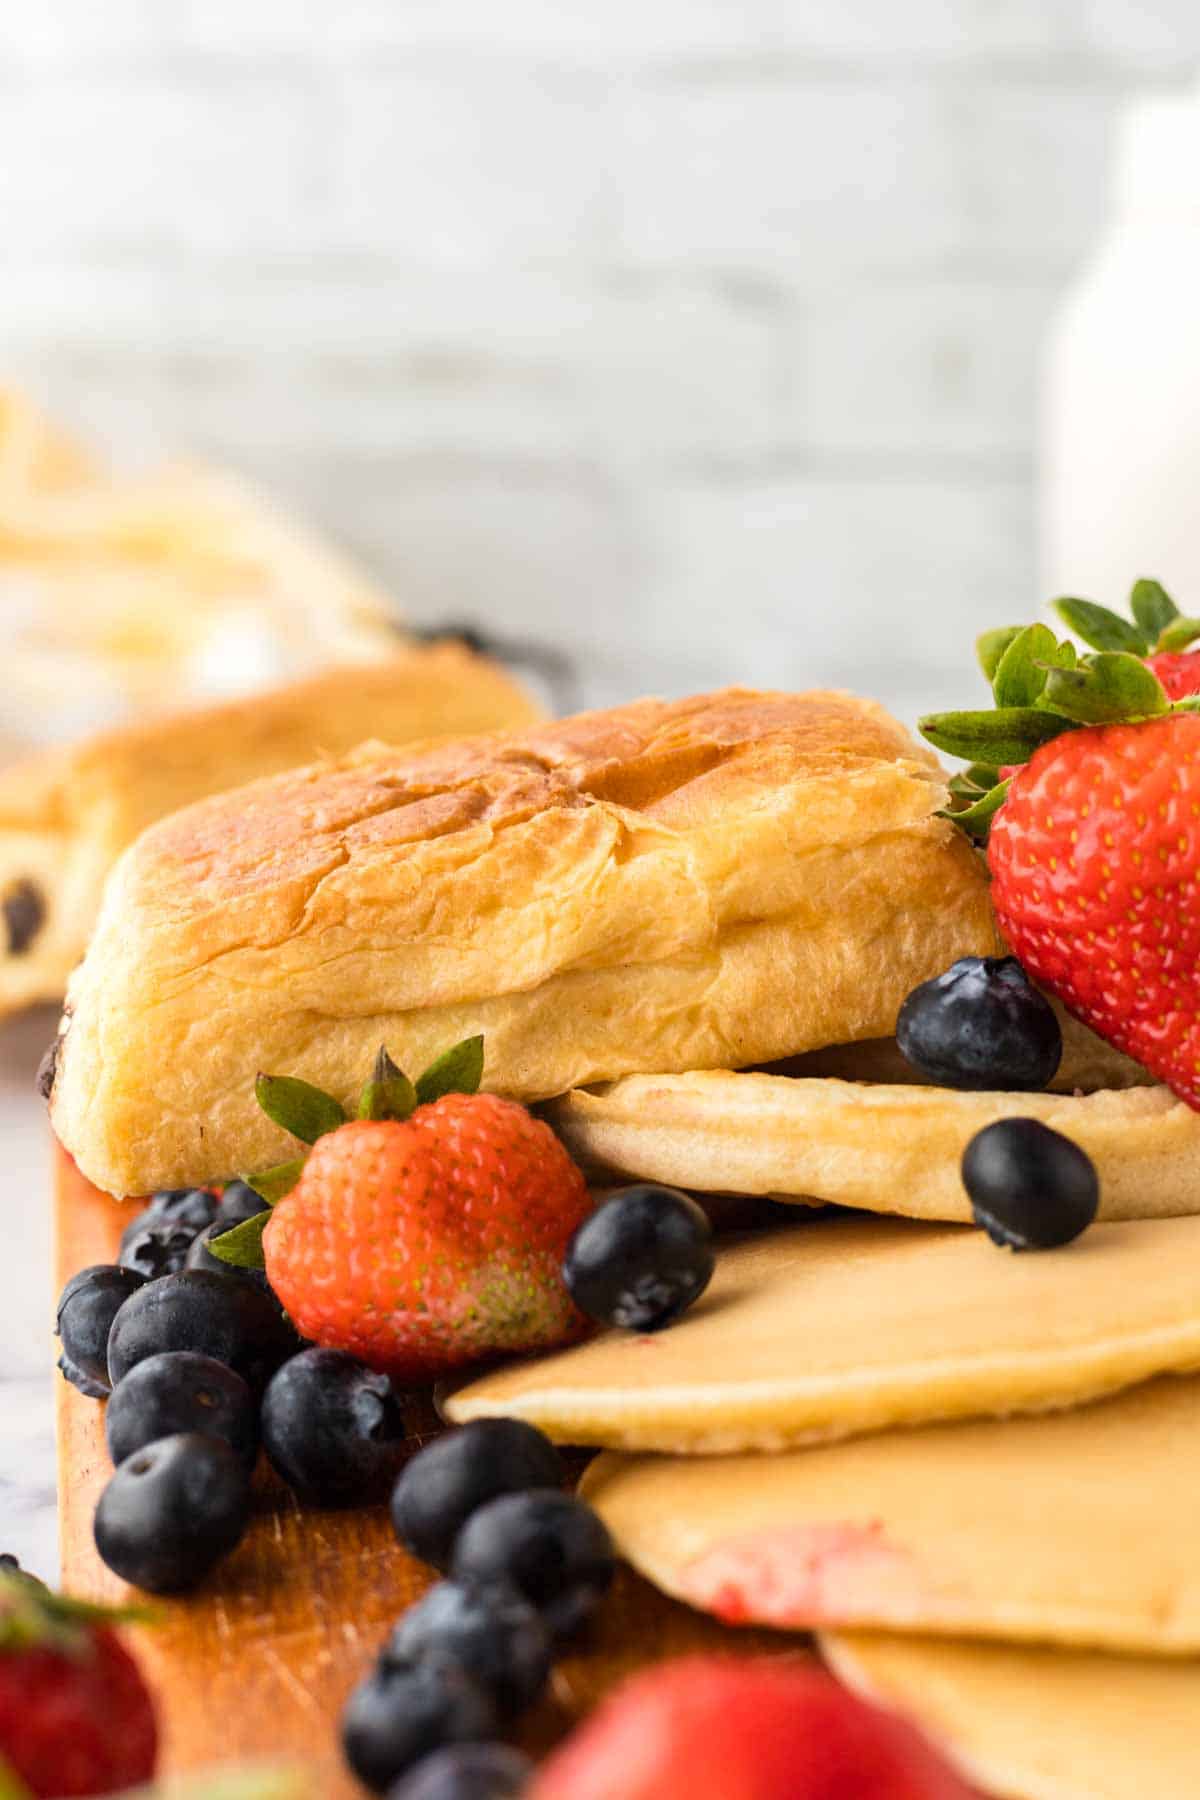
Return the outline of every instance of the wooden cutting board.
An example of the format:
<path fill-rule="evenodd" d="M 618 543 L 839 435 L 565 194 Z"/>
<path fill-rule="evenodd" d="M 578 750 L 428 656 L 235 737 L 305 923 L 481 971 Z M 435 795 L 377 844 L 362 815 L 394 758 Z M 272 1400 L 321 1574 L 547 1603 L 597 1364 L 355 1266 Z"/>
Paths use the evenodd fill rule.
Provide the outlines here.
<path fill-rule="evenodd" d="M 172 1774 L 253 1755 L 283 1754 L 305 1763 L 322 1800 L 361 1800 L 363 1791 L 344 1769 L 337 1746 L 337 1719 L 343 1700 L 368 1666 L 396 1618 L 435 1577 L 398 1547 L 384 1508 L 345 1512 L 304 1511 L 264 1467 L 258 1472 L 254 1521 L 240 1548 L 194 1596 L 154 1602 L 155 1624 L 130 1629 L 159 1699 L 163 1732 L 163 1772 Z M 662 1597 L 624 1570 L 594 1629 L 556 1667 L 548 1697 L 522 1724 L 518 1740 L 535 1753 L 554 1743 L 613 1683 L 644 1662 L 701 1649 L 795 1655 L 799 1640 L 761 1632 L 731 1631 Z M 64 1588 L 88 1598 L 118 1603 L 142 1599 L 103 1566 L 93 1547 L 92 1522 L 96 1501 L 112 1470 L 104 1442 L 103 1408 L 59 1378 L 57 1388 L 62 1573 Z M 56 1255 L 58 1286 L 84 1266 L 115 1260 L 120 1233 L 131 1211 L 90 1186 L 63 1151 L 56 1152 Z M 416 1446 L 439 1428 L 431 1411 L 419 1411 L 410 1420 Z"/>

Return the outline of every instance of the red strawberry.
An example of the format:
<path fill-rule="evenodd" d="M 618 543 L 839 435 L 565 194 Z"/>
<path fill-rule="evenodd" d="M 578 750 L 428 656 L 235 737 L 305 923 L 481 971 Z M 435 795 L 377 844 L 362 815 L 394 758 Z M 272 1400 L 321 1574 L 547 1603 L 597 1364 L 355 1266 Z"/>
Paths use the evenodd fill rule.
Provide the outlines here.
<path fill-rule="evenodd" d="M 151 1780 L 157 1752 L 157 1732 L 152 1699 L 135 1661 L 100 1612 L 53 1595 L 26 1576 L 5 1570 L 0 1575 L 0 1764 L 34 1796 L 66 1797 L 110 1794 Z"/>
<path fill-rule="evenodd" d="M 630 1680 L 542 1767 L 529 1800 L 971 1800 L 971 1791 L 913 1726 L 856 1698 L 815 1666 L 695 1656 L 652 1668 Z"/>
<path fill-rule="evenodd" d="M 1200 707 L 1192 697 L 1172 702 L 1144 654 L 1149 640 L 1183 643 L 1200 634 L 1200 622 L 1183 619 L 1156 583 L 1142 582 L 1133 591 L 1135 626 L 1082 600 L 1057 602 L 1058 611 L 1080 634 L 1096 642 L 1129 639 L 1136 647 L 1080 656 L 1042 624 L 984 635 L 979 653 L 999 710 L 941 715 L 921 722 L 934 745 L 971 760 L 972 769 L 954 785 L 967 804 L 952 816 L 976 839 L 986 839 L 999 929 L 1031 976 L 1102 1037 L 1146 1066 L 1200 1111 Z M 1008 776 L 984 793 L 990 769 Z"/>
<path fill-rule="evenodd" d="M 1192 1105 L 1200 1108 L 1200 716 L 1173 714 L 1147 722 L 1068 732 L 1037 751 L 1012 782 L 1007 801 L 995 816 L 988 852 L 998 924 L 1030 975 L 1109 1042 L 1142 1062 Z"/>
<path fill-rule="evenodd" d="M 591 1207 L 583 1176 L 550 1130 L 516 1103 L 491 1095 L 449 1094 L 417 1109 L 407 1120 L 355 1121 L 319 1137 L 295 1186 L 277 1205 L 262 1237 L 269 1282 L 301 1333 L 323 1346 L 340 1348 L 401 1379 L 427 1379 L 489 1354 L 545 1348 L 577 1336 L 585 1326 L 561 1279 L 561 1265 L 569 1238 Z"/>
<path fill-rule="evenodd" d="M 1147 658 L 1147 666 L 1156 674 L 1170 700 L 1177 700 L 1200 694 L 1200 652 L 1194 651 L 1164 652 Z"/>

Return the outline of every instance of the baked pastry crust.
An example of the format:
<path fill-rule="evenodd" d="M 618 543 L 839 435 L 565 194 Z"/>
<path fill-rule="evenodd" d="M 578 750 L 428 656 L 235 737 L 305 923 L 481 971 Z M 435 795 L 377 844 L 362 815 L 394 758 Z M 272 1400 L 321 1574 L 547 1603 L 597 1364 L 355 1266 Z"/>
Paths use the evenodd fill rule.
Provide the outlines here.
<path fill-rule="evenodd" d="M 372 732 L 397 742 L 520 724 L 540 716 L 533 702 L 502 668 L 454 643 L 396 650 L 383 661 L 348 665 L 245 699 L 172 713 L 96 735 L 68 749 L 35 755 L 0 771 L 0 1014 L 38 1000 L 60 1000 L 96 919 L 105 878 L 120 852 L 148 825 L 195 800 L 311 760 L 322 752 L 343 753 Z"/>
<path fill-rule="evenodd" d="M 524 731 L 402 752 L 378 746 L 207 801 L 152 827 L 123 859 L 110 882 L 92 947 L 76 979 L 52 1097 L 55 1128 L 90 1180 L 117 1194 L 221 1176 L 294 1153 L 294 1144 L 257 1112 L 251 1086 L 257 1069 L 294 1072 L 351 1101 L 382 1040 L 400 1064 L 415 1071 L 464 1035 L 485 1033 L 487 1086 L 530 1101 L 629 1071 L 741 1067 L 821 1045 L 887 1034 L 908 990 L 961 955 L 995 948 L 985 871 L 965 840 L 936 815 L 946 792 L 939 765 L 879 705 L 837 693 L 790 694 L 735 690 L 678 701 L 649 700 Z"/>

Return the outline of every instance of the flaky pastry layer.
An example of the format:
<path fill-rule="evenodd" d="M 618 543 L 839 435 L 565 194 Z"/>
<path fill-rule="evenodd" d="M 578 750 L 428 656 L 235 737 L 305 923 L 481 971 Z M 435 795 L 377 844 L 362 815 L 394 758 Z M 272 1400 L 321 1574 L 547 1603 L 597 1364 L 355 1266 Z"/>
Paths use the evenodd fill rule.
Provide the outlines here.
<path fill-rule="evenodd" d="M 487 1086 L 530 1101 L 633 1070 L 741 1066 L 828 1043 L 886 1034 L 908 989 L 963 953 L 989 950 L 995 942 L 984 872 L 967 843 L 936 813 L 945 793 L 938 767 L 879 706 L 844 695 L 729 691 L 678 702 L 647 701 L 526 731 L 403 752 L 374 745 L 339 763 L 295 772 L 189 808 L 144 834 L 115 871 L 90 952 L 74 983 L 53 1098 L 54 1126 L 89 1178 L 118 1194 L 214 1177 L 289 1154 L 295 1147 L 257 1111 L 252 1092 L 256 1070 L 291 1071 L 352 1100 L 381 1042 L 412 1072 L 468 1033 L 485 1033 Z"/>

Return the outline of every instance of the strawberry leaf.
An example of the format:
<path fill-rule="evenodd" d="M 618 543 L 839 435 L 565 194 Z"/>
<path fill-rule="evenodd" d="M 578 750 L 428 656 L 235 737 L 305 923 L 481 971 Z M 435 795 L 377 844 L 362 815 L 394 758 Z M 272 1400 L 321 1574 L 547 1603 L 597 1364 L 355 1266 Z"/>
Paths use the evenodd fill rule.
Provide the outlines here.
<path fill-rule="evenodd" d="M 0 1655 L 48 1646 L 70 1654 L 88 1648 L 93 1626 L 153 1621 L 154 1615 L 148 1609 L 135 1607 L 110 1607 L 54 1592 L 36 1578 L 21 1569 L 0 1569 Z"/>
<path fill-rule="evenodd" d="M 1184 617 L 1177 617 L 1174 621 L 1164 628 L 1155 645 L 1156 652 L 1178 652 L 1186 649 L 1200 637 L 1200 620 Z"/>
<path fill-rule="evenodd" d="M 300 1157 L 254 1174 L 246 1174 L 239 1177 L 270 1206 L 274 1206 L 296 1185 L 304 1168 L 305 1158 Z"/>
<path fill-rule="evenodd" d="M 1066 720 L 1036 708 L 1010 708 L 992 711 L 964 711 L 930 715 L 918 721 L 918 729 L 935 748 L 968 761 L 984 761 L 990 764 L 1017 764 L 1025 762 L 1038 747 L 1071 728 Z"/>
<path fill-rule="evenodd" d="M 226 1232 L 208 1240 L 207 1249 L 221 1261 L 233 1267 L 245 1269 L 264 1269 L 263 1233 L 272 1216 L 270 1210 L 251 1216 Z"/>
<path fill-rule="evenodd" d="M 976 651 L 978 662 L 989 684 L 993 682 L 1000 663 L 1010 644 L 1026 629 L 1020 625 L 993 629 L 983 633 L 976 639 Z"/>
<path fill-rule="evenodd" d="M 449 1093 L 473 1094 L 478 1092 L 484 1069 L 484 1039 L 481 1034 L 462 1041 L 435 1059 L 416 1082 L 416 1093 L 418 1104 L 427 1104 Z"/>
<path fill-rule="evenodd" d="M 347 1122 L 345 1111 L 337 1100 L 312 1084 L 291 1076 L 276 1076 L 260 1073 L 256 1079 L 255 1092 L 260 1107 L 272 1121 L 308 1145 Z"/>
<path fill-rule="evenodd" d="M 380 1046 L 371 1080 L 363 1088 L 358 1104 L 357 1117 L 363 1120 L 384 1120 L 403 1121 L 409 1117 L 418 1103 L 416 1091 L 412 1083 L 391 1059 L 385 1046 Z"/>
<path fill-rule="evenodd" d="M 1171 706 L 1159 680 L 1138 656 L 1117 652 L 1103 652 L 1084 658 L 1077 670 L 1055 669 L 1049 672 L 1042 703 L 1062 718 L 1081 724 L 1101 724 L 1162 716 Z"/>
<path fill-rule="evenodd" d="M 1109 609 L 1083 599 L 1064 597 L 1052 602 L 1053 608 L 1066 625 L 1095 650 L 1109 652 L 1124 652 L 1137 656 L 1144 656 L 1149 653 L 1151 641 L 1134 625 Z"/>
<path fill-rule="evenodd" d="M 997 785 L 967 808 L 961 811 L 942 811 L 937 815 L 948 819 L 975 841 L 981 843 L 986 841 L 993 818 L 1008 796 L 1011 780 L 1005 780 Z"/>
<path fill-rule="evenodd" d="M 1130 604 L 1133 617 L 1151 645 L 1158 645 L 1163 633 L 1180 617 L 1179 609 L 1158 581 L 1144 578 L 1135 582 L 1131 592 Z"/>
<path fill-rule="evenodd" d="M 1045 689 L 1047 668 L 1055 665 L 1074 666 L 1075 654 L 1071 645 L 1061 645 L 1047 626 L 1036 622 L 1019 633 L 1004 652 L 993 679 L 993 689 L 997 707 L 1032 707 Z"/>
<path fill-rule="evenodd" d="M 980 763 L 973 763 L 965 770 L 965 776 L 979 792 L 988 792 L 1002 780 L 997 766 Z"/>

